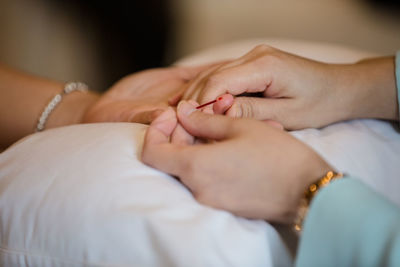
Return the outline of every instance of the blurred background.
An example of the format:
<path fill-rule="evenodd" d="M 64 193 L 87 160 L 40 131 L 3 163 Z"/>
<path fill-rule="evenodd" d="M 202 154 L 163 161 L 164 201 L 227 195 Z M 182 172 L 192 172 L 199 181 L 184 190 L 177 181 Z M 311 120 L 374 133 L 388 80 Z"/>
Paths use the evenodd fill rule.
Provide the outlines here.
<path fill-rule="evenodd" d="M 182 57 L 196 51 L 225 43 L 248 38 L 269 38 L 273 37 L 328 42 L 340 44 L 384 54 L 394 54 L 400 47 L 400 0 L 221 0 L 160 0 L 132 1 L 116 0 L 112 1 L 94 0 L 0 0 L 0 62 L 39 75 L 63 81 L 81 80 L 87 83 L 95 90 L 104 91 L 114 82 L 126 74 L 153 67 L 167 66 Z"/>

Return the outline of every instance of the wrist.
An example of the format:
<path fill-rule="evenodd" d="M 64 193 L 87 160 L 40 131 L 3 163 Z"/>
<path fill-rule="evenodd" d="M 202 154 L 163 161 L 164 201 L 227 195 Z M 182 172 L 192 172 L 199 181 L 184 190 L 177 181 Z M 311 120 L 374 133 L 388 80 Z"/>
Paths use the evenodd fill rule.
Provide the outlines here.
<path fill-rule="evenodd" d="M 293 206 L 293 210 L 292 217 L 288 219 L 290 223 L 294 221 L 297 211 L 305 192 L 309 186 L 317 181 L 322 177 L 328 172 L 334 170 L 334 169 L 312 149 L 307 147 L 308 149 L 303 151 L 303 161 L 298 165 L 296 179 L 292 182 L 294 182 L 294 192 L 293 192 L 295 201 Z"/>
<path fill-rule="evenodd" d="M 315 152 L 310 149 L 311 154 L 307 159 L 307 163 L 301 179 L 300 178 L 301 183 L 299 187 L 299 195 L 296 209 L 295 214 L 292 221 L 293 225 L 293 229 L 295 233 L 300 234 L 302 229 L 303 223 L 308 211 L 309 206 L 314 196 L 317 194 L 318 190 L 328 185 L 332 181 L 340 178 L 344 176 L 340 173 L 336 172 L 334 168 L 331 166 L 324 160 Z"/>
<path fill-rule="evenodd" d="M 52 128 L 82 123 L 84 116 L 86 112 L 99 98 L 99 94 L 91 91 L 85 93 L 79 92 L 73 92 L 66 96 L 60 104 L 49 117 L 48 121 L 46 124 L 46 128 Z"/>
<path fill-rule="evenodd" d="M 321 177 L 315 182 L 309 185 L 304 192 L 298 208 L 297 213 L 293 226 L 293 230 L 299 235 L 301 234 L 303 226 L 304 219 L 305 219 L 308 213 L 309 208 L 314 198 L 319 192 L 319 190 L 329 185 L 332 181 L 337 180 L 343 178 L 343 174 L 332 171 L 328 171 L 325 175 Z"/>
<path fill-rule="evenodd" d="M 364 60 L 354 64 L 344 65 L 331 65 L 334 73 L 336 98 L 338 103 L 337 108 L 342 110 L 341 117 L 337 120 L 345 120 L 363 118 L 370 118 L 392 120 L 398 119 L 397 106 L 395 76 L 395 66 L 393 57 Z"/>
<path fill-rule="evenodd" d="M 309 185 L 315 182 L 322 177 L 328 172 L 334 170 L 334 168 L 328 164 L 325 160 L 314 151 L 310 148 L 310 155 L 306 158 L 308 158 L 307 162 L 304 165 L 304 170 L 301 179 L 299 179 L 300 182 L 299 189 L 301 196 Z"/>

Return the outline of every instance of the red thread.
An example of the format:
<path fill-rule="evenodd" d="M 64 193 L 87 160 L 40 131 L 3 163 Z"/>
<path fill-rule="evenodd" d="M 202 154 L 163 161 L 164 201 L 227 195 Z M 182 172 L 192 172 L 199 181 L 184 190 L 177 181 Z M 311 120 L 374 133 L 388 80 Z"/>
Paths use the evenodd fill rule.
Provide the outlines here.
<path fill-rule="evenodd" d="M 204 104 L 200 105 L 197 107 L 195 108 L 198 109 L 199 109 L 208 105 L 215 103 L 217 100 L 213 100 L 213 101 L 208 102 Z"/>

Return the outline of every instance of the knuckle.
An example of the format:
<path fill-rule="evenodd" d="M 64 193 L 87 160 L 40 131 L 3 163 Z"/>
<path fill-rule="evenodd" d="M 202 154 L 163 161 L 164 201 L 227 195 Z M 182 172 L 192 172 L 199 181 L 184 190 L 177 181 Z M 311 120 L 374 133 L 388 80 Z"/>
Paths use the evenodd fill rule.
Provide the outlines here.
<path fill-rule="evenodd" d="M 242 113 L 243 115 L 241 105 L 238 103 L 234 103 L 231 107 L 226 113 L 227 116 L 235 118 L 242 118 Z"/>
<path fill-rule="evenodd" d="M 259 52 L 267 52 L 272 51 L 273 48 L 270 46 L 266 44 L 261 44 L 257 45 L 254 49 L 254 51 Z"/>
<path fill-rule="evenodd" d="M 242 118 L 253 118 L 257 115 L 256 110 L 257 110 L 257 106 L 254 100 L 250 98 L 245 98 L 239 103 L 238 104 L 240 112 L 239 112 Z"/>
<path fill-rule="evenodd" d="M 219 73 L 215 73 L 217 74 L 210 75 L 207 80 L 206 83 L 206 88 L 214 88 L 221 84 L 222 80 L 223 82 L 222 75 Z"/>
<path fill-rule="evenodd" d="M 279 63 L 279 58 L 276 54 L 272 53 L 269 53 L 258 59 L 258 63 L 265 68 L 274 68 L 274 70 Z"/>

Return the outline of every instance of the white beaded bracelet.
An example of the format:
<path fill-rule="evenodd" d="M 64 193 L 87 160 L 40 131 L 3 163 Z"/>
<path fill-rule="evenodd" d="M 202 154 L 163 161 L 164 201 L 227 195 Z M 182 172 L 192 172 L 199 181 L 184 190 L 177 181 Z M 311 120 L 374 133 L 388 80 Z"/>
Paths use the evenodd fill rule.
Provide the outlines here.
<path fill-rule="evenodd" d="M 51 113 L 59 103 L 60 103 L 64 96 L 74 91 L 88 92 L 88 87 L 86 84 L 79 82 L 68 82 L 70 83 L 66 83 L 62 92 L 54 96 L 52 99 L 45 108 L 39 118 L 36 128 L 36 132 L 38 132 L 44 130 L 46 122 L 47 122 L 48 118 Z"/>

